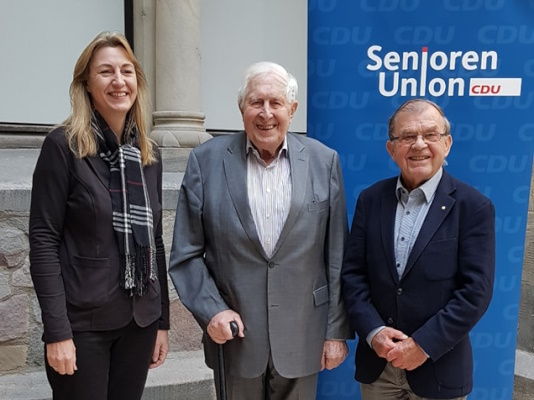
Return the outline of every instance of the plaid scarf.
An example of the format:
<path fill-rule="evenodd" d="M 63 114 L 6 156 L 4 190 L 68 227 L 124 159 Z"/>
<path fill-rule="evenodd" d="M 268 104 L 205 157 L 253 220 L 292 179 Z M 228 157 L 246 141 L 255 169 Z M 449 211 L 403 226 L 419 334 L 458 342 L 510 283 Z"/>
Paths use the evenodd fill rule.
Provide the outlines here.
<path fill-rule="evenodd" d="M 116 136 L 107 123 L 97 111 L 93 109 L 91 121 L 92 128 L 98 140 L 98 153 L 108 166 L 110 171 L 110 178 L 109 189 L 111 197 L 113 217 L 113 225 L 118 241 L 121 256 L 120 285 L 128 291 L 130 296 L 144 296 L 148 291 L 148 282 L 157 280 L 156 268 L 155 243 L 153 229 L 153 217 L 146 185 L 141 159 L 141 155 L 138 145 L 138 133 L 136 124 L 130 112 L 127 117 L 123 137 L 124 144 L 119 145 Z"/>

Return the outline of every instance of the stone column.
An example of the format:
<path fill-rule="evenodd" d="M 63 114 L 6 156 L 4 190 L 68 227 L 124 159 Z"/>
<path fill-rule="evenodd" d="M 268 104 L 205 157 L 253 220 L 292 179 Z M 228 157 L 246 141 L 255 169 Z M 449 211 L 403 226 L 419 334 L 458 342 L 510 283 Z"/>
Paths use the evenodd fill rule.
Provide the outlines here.
<path fill-rule="evenodd" d="M 152 111 L 153 113 L 156 97 L 156 79 L 155 75 L 156 53 L 155 47 L 156 41 L 155 37 L 156 35 L 156 0 L 133 0 L 134 9 L 133 10 L 134 51 L 137 58 L 143 67 L 149 85 L 149 89 Z"/>
<path fill-rule="evenodd" d="M 156 0 L 156 57 L 155 70 L 156 84 L 154 120 L 154 127 L 150 136 L 161 146 L 162 150 L 165 171 L 172 172 L 180 172 L 184 170 L 190 150 L 211 137 L 205 130 L 204 125 L 205 115 L 201 111 L 200 69 L 201 64 L 200 41 L 200 6 L 201 0 Z"/>

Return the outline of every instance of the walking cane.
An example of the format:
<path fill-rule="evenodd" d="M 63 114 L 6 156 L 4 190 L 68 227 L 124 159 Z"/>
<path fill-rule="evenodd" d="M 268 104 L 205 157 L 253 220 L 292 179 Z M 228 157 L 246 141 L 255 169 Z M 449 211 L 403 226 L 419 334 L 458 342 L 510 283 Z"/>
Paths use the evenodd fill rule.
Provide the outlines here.
<path fill-rule="evenodd" d="M 226 385 L 225 360 L 224 359 L 224 344 L 218 344 L 218 366 L 219 388 L 219 400 L 227 400 Z M 232 337 L 235 337 L 238 333 L 239 329 L 237 323 L 234 321 L 230 321 L 230 328 L 232 333 Z"/>

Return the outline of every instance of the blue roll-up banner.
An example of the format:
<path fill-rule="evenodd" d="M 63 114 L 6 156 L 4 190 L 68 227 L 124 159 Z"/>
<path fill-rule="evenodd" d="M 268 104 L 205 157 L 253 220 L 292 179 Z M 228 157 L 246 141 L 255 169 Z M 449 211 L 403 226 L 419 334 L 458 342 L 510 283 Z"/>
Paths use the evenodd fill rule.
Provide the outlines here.
<path fill-rule="evenodd" d="M 496 208 L 497 263 L 494 296 L 488 311 L 471 333 L 474 355 L 474 388 L 469 400 L 504 400 L 513 398 L 514 365 L 521 279 L 534 139 L 534 0 L 310 0 L 308 6 L 308 135 L 317 138 L 339 152 L 342 163 L 350 223 L 357 197 L 362 189 L 381 179 L 397 175 L 399 171 L 386 152 L 387 120 L 397 107 L 408 98 L 424 97 L 434 101 L 443 108 L 452 125 L 453 144 L 446 169 L 456 177 L 471 184 L 494 201 Z M 354 380 L 354 358 L 355 341 L 350 341 L 351 354 L 338 369 L 320 373 L 317 399 L 360 399 L 359 386 Z"/>

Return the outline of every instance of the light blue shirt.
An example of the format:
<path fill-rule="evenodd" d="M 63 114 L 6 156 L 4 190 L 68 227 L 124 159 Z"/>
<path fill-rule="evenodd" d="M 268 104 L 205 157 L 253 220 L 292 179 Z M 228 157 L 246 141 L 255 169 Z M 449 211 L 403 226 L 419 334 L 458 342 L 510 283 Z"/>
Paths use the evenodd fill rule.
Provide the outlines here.
<path fill-rule="evenodd" d="M 434 198 L 437 187 L 441 179 L 443 172 L 441 167 L 434 176 L 419 187 L 409 192 L 402 183 L 400 176 L 397 182 L 396 193 L 398 200 L 395 219 L 395 257 L 398 276 L 402 278 L 410 254 Z"/>

